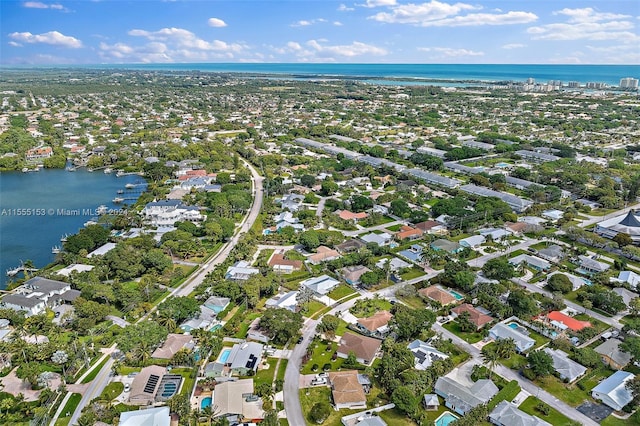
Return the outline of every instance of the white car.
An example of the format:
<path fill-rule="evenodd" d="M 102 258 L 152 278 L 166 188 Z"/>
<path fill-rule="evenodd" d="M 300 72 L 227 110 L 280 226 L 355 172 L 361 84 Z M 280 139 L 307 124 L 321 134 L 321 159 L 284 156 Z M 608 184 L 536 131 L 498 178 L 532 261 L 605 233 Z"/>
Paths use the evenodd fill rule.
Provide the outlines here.
<path fill-rule="evenodd" d="M 124 386 L 124 392 L 129 392 L 130 390 L 130 384 L 128 383 L 127 382 Z"/>
<path fill-rule="evenodd" d="M 327 379 L 325 378 L 321 378 L 315 377 L 317 378 L 312 379 L 311 384 L 312 386 L 325 385 L 327 384 Z"/>

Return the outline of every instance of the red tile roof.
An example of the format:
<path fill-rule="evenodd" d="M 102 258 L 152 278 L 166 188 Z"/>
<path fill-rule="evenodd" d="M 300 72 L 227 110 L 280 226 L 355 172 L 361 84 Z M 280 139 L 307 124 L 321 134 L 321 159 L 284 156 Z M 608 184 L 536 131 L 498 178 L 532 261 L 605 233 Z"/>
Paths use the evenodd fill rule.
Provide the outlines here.
<path fill-rule="evenodd" d="M 562 313 L 558 311 L 552 311 L 547 314 L 548 321 L 554 320 L 564 324 L 573 331 L 579 331 L 587 327 L 591 326 L 591 322 L 578 320 Z"/>

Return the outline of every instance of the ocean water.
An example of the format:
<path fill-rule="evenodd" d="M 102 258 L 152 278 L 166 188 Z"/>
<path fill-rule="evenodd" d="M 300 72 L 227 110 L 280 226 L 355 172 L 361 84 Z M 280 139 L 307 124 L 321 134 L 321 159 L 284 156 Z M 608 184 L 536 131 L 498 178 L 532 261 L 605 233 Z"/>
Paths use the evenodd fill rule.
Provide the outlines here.
<path fill-rule="evenodd" d="M 89 172 L 82 169 L 72 172 L 59 169 L 51 170 L 44 169 L 38 172 L 25 173 L 17 172 L 0 172 L 0 289 L 5 288 L 7 283 L 6 270 L 20 265 L 21 261 L 32 260 L 37 268 L 43 267 L 52 262 L 56 256 L 51 251 L 53 246 L 62 246 L 60 239 L 64 234 L 75 234 L 88 221 L 97 216 L 96 207 L 103 205 L 110 209 L 118 210 L 119 206 L 111 202 L 116 197 L 137 198 L 137 193 L 118 195 L 117 191 L 125 188 L 125 184 L 139 182 L 142 178 L 134 175 L 119 177 L 99 171 Z M 126 203 L 134 203 L 133 199 Z"/>
<path fill-rule="evenodd" d="M 510 81 L 521 82 L 533 77 L 537 82 L 546 82 L 550 80 L 575 81 L 582 83 L 591 82 L 600 82 L 618 86 L 620 78 L 629 77 L 640 78 L 640 65 L 565 65 L 481 64 L 320 64 L 278 63 L 186 63 L 174 64 L 116 64 L 87 66 L 87 68 L 108 69 L 126 69 L 168 71 L 194 71 L 228 73 L 239 73 L 287 75 L 299 78 L 320 77 L 340 77 L 359 78 L 364 77 L 377 78 L 428 79 L 470 81 Z"/>

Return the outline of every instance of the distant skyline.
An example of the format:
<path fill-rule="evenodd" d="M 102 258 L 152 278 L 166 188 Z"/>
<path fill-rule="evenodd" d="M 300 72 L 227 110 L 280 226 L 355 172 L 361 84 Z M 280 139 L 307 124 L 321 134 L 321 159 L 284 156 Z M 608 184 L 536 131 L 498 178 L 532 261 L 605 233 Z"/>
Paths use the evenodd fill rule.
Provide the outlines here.
<path fill-rule="evenodd" d="M 26 65 L 227 62 L 395 63 L 582 64 L 640 64 L 640 0 L 600 0 L 596 1 L 552 0 L 411 1 L 395 0 L 327 1 L 288 0 L 235 1 L 159 0 L 136 1 L 114 0 L 57 1 L 24 1 L 0 0 L 0 62 L 4 65 Z"/>

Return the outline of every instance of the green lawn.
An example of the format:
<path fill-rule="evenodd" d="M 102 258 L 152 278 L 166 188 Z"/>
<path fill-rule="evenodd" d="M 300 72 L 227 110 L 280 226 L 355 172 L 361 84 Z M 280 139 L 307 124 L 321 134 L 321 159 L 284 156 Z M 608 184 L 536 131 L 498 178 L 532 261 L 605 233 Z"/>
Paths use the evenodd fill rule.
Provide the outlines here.
<path fill-rule="evenodd" d="M 331 391 L 329 387 L 323 386 L 322 386 L 300 390 L 300 400 L 304 417 L 308 426 L 316 426 L 318 425 L 309 419 L 309 414 L 312 408 L 317 402 L 324 401 L 331 403 Z M 358 412 L 355 410 L 350 410 L 344 409 L 339 411 L 331 410 L 331 415 L 321 424 L 324 426 L 342 426 L 341 417 Z"/>
<path fill-rule="evenodd" d="M 481 340 L 486 336 L 481 332 L 465 332 L 461 331 L 457 322 L 455 321 L 450 321 L 442 326 L 450 332 L 455 334 L 459 337 L 472 344 L 477 342 Z"/>
<path fill-rule="evenodd" d="M 284 380 L 285 373 L 288 362 L 288 360 L 286 359 L 281 359 L 279 369 L 277 373 L 276 379 Z"/>
<path fill-rule="evenodd" d="M 572 421 L 568 418 L 556 410 L 552 407 L 549 407 L 549 414 L 545 416 L 536 409 L 536 407 L 541 401 L 536 398 L 530 395 L 518 408 L 526 413 L 527 413 L 538 417 L 550 423 L 554 426 L 572 426 Z"/>
<path fill-rule="evenodd" d="M 90 382 L 95 379 L 95 378 L 98 374 L 102 368 L 105 363 L 109 360 L 109 357 L 105 357 L 102 362 L 101 362 L 93 368 L 87 376 L 82 380 L 82 384 L 85 384 Z"/>
<path fill-rule="evenodd" d="M 105 388 L 98 399 L 110 401 L 117 397 L 123 392 L 124 388 L 124 384 L 120 382 L 110 382 Z"/>
<path fill-rule="evenodd" d="M 563 382 L 555 376 L 549 375 L 549 376 L 538 378 L 533 382 L 538 385 L 538 386 L 570 405 L 575 407 L 586 401 L 591 399 L 590 392 L 582 390 L 575 384 L 567 384 Z"/>
<path fill-rule="evenodd" d="M 256 387 L 262 383 L 271 383 L 274 381 L 275 367 L 278 360 L 277 358 L 269 357 L 267 359 L 268 365 L 268 369 L 258 369 L 257 373 L 254 378 L 254 386 Z"/>
<path fill-rule="evenodd" d="M 620 419 L 611 415 L 609 416 L 601 422 L 601 426 L 629 426 L 636 425 L 640 424 L 640 411 L 636 411 L 636 413 L 627 419 Z"/>
<path fill-rule="evenodd" d="M 252 312 L 245 315 L 234 337 L 239 338 L 245 338 L 248 332 L 251 322 L 260 316 L 260 312 Z"/>
<path fill-rule="evenodd" d="M 63 416 L 67 417 L 66 414 L 69 413 L 69 419 L 66 421 L 70 420 L 70 417 L 74 412 L 77 406 L 81 400 L 82 399 L 82 395 L 78 393 L 73 393 L 62 410 L 61 412 L 61 416 Z"/>
<path fill-rule="evenodd" d="M 521 390 L 520 386 L 516 380 L 513 380 L 505 386 L 492 398 L 488 404 L 489 410 L 490 411 L 502 401 L 512 401 L 518 394 Z"/>
<path fill-rule="evenodd" d="M 421 269 L 414 267 L 413 267 L 407 271 L 401 274 L 401 278 L 406 281 L 409 280 L 425 275 L 425 272 Z"/>
<path fill-rule="evenodd" d="M 614 371 L 604 366 L 600 368 L 594 369 L 587 373 L 584 377 L 579 380 L 576 384 L 581 384 L 585 391 L 589 392 L 602 380 L 612 375 Z"/>
<path fill-rule="evenodd" d="M 339 324 L 336 330 L 335 331 L 336 336 L 341 336 L 347 331 L 348 323 L 345 321 L 341 319 L 339 319 Z"/>
<path fill-rule="evenodd" d="M 195 374 L 193 369 L 187 368 L 176 368 L 171 370 L 171 374 L 178 374 L 182 376 L 184 380 L 182 386 L 181 394 L 189 396 L 195 384 Z"/>
<path fill-rule="evenodd" d="M 533 347 L 529 351 L 533 350 L 542 346 L 550 341 L 550 339 L 532 330 L 528 329 L 527 329 L 529 333 L 529 337 L 535 340 L 535 343 Z"/>
<path fill-rule="evenodd" d="M 306 309 L 300 313 L 307 317 L 311 317 L 315 314 L 326 307 L 324 304 L 316 300 L 311 300 L 307 305 Z"/>
<path fill-rule="evenodd" d="M 338 300 L 342 298 L 350 295 L 356 293 L 354 289 L 348 285 L 344 284 L 340 284 L 330 292 L 329 291 L 328 296 L 332 299 L 337 301 Z"/>
<path fill-rule="evenodd" d="M 403 225 L 401 224 L 397 224 L 395 225 L 394 225 L 386 227 L 386 229 L 392 232 L 397 232 L 401 229 Z"/>
<path fill-rule="evenodd" d="M 394 408 L 395 409 L 386 410 L 379 413 L 380 418 L 382 418 L 388 425 L 409 426 L 414 426 L 417 424 L 411 420 L 402 412 Z"/>
<path fill-rule="evenodd" d="M 362 299 L 357 301 L 353 307 L 349 310 L 351 314 L 359 318 L 364 318 L 369 317 L 375 314 L 376 312 L 386 310 L 390 310 L 392 305 L 388 300 L 380 298 L 371 298 L 367 299 Z"/>
<path fill-rule="evenodd" d="M 318 340 L 314 340 L 311 345 L 314 345 L 312 355 L 308 362 L 305 364 L 301 372 L 303 374 L 310 374 L 320 372 L 325 364 L 329 364 L 331 366 L 330 371 L 335 371 L 339 369 L 344 361 L 342 358 L 337 358 L 334 362 L 332 359 L 333 353 L 335 353 L 337 348 L 337 343 L 333 342 L 329 342 L 328 345 Z M 317 365 L 317 371 L 312 370 L 313 364 Z M 328 346 L 330 350 L 327 351 Z"/>

